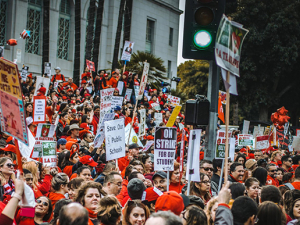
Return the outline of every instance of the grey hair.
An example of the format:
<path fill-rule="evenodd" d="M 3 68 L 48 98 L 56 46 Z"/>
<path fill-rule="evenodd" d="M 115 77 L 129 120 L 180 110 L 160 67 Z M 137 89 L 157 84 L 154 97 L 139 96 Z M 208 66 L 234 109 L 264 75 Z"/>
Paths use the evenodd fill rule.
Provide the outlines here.
<path fill-rule="evenodd" d="M 182 225 L 183 223 L 182 224 L 182 219 L 178 216 L 177 216 L 171 212 L 167 211 L 158 211 L 160 212 L 153 213 L 150 217 L 158 218 L 159 217 L 163 219 L 165 223 L 162 225 Z"/>

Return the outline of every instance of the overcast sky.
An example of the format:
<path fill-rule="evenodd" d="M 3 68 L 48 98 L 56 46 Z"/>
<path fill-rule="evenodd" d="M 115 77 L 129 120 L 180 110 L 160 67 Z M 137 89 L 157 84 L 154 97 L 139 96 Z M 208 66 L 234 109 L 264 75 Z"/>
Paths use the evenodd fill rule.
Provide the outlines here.
<path fill-rule="evenodd" d="M 183 35 L 184 19 L 184 13 L 180 15 L 180 20 L 179 31 L 179 35 L 178 50 L 178 54 L 177 65 L 178 65 L 183 62 L 188 60 L 185 60 L 187 59 L 182 58 L 182 49 Z M 179 7 L 180 9 L 184 11 L 185 9 L 185 0 L 180 0 Z"/>

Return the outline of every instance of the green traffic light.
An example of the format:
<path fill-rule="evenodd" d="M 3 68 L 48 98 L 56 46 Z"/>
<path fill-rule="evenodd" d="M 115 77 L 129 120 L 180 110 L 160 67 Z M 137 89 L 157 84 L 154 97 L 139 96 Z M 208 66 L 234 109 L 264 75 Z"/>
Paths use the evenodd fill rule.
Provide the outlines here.
<path fill-rule="evenodd" d="M 208 47 L 209 47 L 212 42 L 212 37 L 210 33 L 208 31 L 204 30 L 200 30 L 196 32 L 194 36 L 194 43 L 196 47 L 200 49 L 204 49 Z"/>

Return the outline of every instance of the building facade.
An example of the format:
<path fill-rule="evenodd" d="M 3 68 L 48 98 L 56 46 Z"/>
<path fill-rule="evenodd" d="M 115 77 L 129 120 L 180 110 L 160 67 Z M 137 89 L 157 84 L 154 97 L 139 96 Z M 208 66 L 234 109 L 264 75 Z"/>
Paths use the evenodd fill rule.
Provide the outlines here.
<path fill-rule="evenodd" d="M 43 66 L 43 58 L 45 55 L 43 42 L 45 39 L 43 36 L 45 30 L 49 25 L 49 40 L 47 40 L 49 52 L 46 54 L 52 67 L 52 75 L 54 72 L 54 68 L 59 66 L 66 77 L 73 77 L 75 46 L 75 0 L 48 0 L 49 8 L 49 22 L 43 21 L 44 15 L 46 13 L 43 0 L 0 0 L 0 46 L 4 45 L 4 57 L 10 61 L 17 60 L 19 70 L 24 63 L 34 75 L 41 75 Z M 133 52 L 140 51 L 146 51 L 152 53 L 156 56 L 162 58 L 167 69 L 167 77 L 177 76 L 177 54 L 179 30 L 179 17 L 182 12 L 179 8 L 179 0 L 132 0 L 132 7 L 130 37 L 130 41 L 135 42 Z M 118 22 L 119 9 L 121 0 L 104 0 L 102 23 L 99 51 L 98 68 L 111 70 L 111 63 L 113 59 L 115 40 Z M 81 0 L 80 27 L 81 25 L 80 40 L 80 74 L 84 68 L 87 25 L 90 0 Z M 25 29 L 31 31 L 31 37 L 25 40 L 20 37 L 20 33 Z M 5 43 L 9 39 L 17 39 L 18 43 L 16 46 L 10 46 Z M 123 31 L 121 37 L 119 53 L 119 60 L 123 46 Z"/>

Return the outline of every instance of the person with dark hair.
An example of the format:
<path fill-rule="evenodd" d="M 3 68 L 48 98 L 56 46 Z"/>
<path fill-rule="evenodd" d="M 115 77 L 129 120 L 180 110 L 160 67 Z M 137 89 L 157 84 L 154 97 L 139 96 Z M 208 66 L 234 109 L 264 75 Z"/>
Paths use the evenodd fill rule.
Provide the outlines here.
<path fill-rule="evenodd" d="M 266 169 L 262 167 L 258 167 L 253 171 L 252 176 L 253 177 L 254 177 L 259 180 L 259 184 L 261 187 L 266 185 L 266 184 L 268 173 Z"/>
<path fill-rule="evenodd" d="M 104 167 L 102 172 L 95 180 L 95 182 L 97 182 L 101 184 L 102 186 L 106 175 L 113 171 L 116 171 L 116 163 L 112 161 L 109 162 L 107 162 Z M 129 174 L 128 175 L 129 177 Z"/>
<path fill-rule="evenodd" d="M 68 193 L 69 199 L 73 201 L 75 198 L 78 192 L 78 190 L 82 184 L 83 184 L 85 180 L 82 178 L 75 178 L 71 180 L 68 184 Z"/>
<path fill-rule="evenodd" d="M 293 173 L 294 171 L 292 167 L 292 163 L 293 163 L 291 156 L 285 155 L 284 156 L 283 155 L 281 159 L 282 163 L 282 167 L 280 167 L 284 169 L 284 172 L 291 172 Z"/>
<path fill-rule="evenodd" d="M 282 167 L 278 167 L 280 168 L 277 168 L 277 174 L 276 179 L 278 180 L 279 184 L 280 185 L 281 185 L 285 182 L 283 182 L 283 176 L 285 175 L 285 171 Z"/>
<path fill-rule="evenodd" d="M 82 178 L 86 181 L 91 181 L 91 172 L 90 168 L 86 166 L 81 166 L 83 167 L 78 168 L 76 172 L 77 173 L 77 177 Z"/>
<path fill-rule="evenodd" d="M 234 162 L 230 167 L 230 173 L 228 177 L 228 181 L 233 182 L 238 182 L 242 183 L 243 182 L 244 170 L 243 164 L 236 162 Z"/>
<path fill-rule="evenodd" d="M 199 197 L 203 200 L 205 204 L 211 199 L 210 188 L 210 180 L 207 174 L 200 173 L 200 182 L 197 182 L 191 181 L 190 190 L 190 195 L 194 195 Z"/>
<path fill-rule="evenodd" d="M 208 176 L 210 180 L 213 174 L 213 163 L 211 161 L 207 160 L 201 160 L 200 163 L 200 173 L 204 173 L 204 174 L 208 175 Z"/>
<path fill-rule="evenodd" d="M 245 182 L 246 191 L 248 196 L 249 197 L 258 203 L 259 202 L 258 200 L 258 196 L 260 188 L 258 179 L 255 178 L 255 177 L 252 177 L 248 178 Z"/>
<path fill-rule="evenodd" d="M 299 198 L 295 200 L 294 200 L 291 206 L 291 208 L 289 212 L 288 213 L 291 218 L 294 219 L 294 220 L 289 223 L 288 224 L 288 225 L 292 225 L 297 224 L 294 222 L 298 222 L 300 218 L 300 200 Z"/>
<path fill-rule="evenodd" d="M 192 205 L 193 206 L 188 206 L 181 214 L 181 216 L 183 220 L 183 225 L 207 225 L 207 216 L 203 210 L 196 206 Z"/>
<path fill-rule="evenodd" d="M 238 154 L 238 155 L 235 160 L 234 162 L 241 163 L 243 166 L 243 168 L 246 168 L 245 164 L 246 162 L 246 156 L 245 158 L 244 154 Z"/>
<path fill-rule="evenodd" d="M 222 168 L 222 159 L 213 159 L 213 166 L 214 172 L 211 179 L 211 189 L 212 193 L 214 196 L 218 194 L 219 186 L 220 177 Z M 221 184 L 222 185 L 223 181 Z"/>
<path fill-rule="evenodd" d="M 275 164 L 271 163 L 269 164 L 268 164 L 266 168 L 268 172 L 267 180 L 266 184 L 269 185 L 273 185 L 277 187 L 279 186 L 279 183 L 277 179 L 276 180 L 277 172 L 277 166 Z"/>
<path fill-rule="evenodd" d="M 35 225 L 38 225 L 45 222 L 48 222 L 52 214 L 52 207 L 51 200 L 48 198 L 44 196 L 42 196 L 36 199 L 35 215 L 34 218 Z"/>
<path fill-rule="evenodd" d="M 58 122 L 56 130 L 56 135 L 57 139 L 60 139 L 64 132 L 64 128 L 66 127 L 68 119 L 68 114 L 67 112 L 63 112 L 59 115 L 60 117 L 59 122 Z"/>
<path fill-rule="evenodd" d="M 70 204 L 63 206 L 60 212 L 59 213 L 59 217 L 57 223 L 57 225 L 87 225 L 89 222 L 88 212 L 83 206 L 78 203 L 70 203 Z"/>
<path fill-rule="evenodd" d="M 261 167 L 266 168 L 267 164 L 267 161 L 264 159 L 262 158 L 258 160 L 257 163 L 258 167 Z"/>
<path fill-rule="evenodd" d="M 266 185 L 268 186 L 264 186 L 261 191 L 261 202 L 267 201 L 271 201 L 277 204 L 279 204 L 282 198 L 282 196 L 279 190 L 276 186 L 270 185 Z"/>
<path fill-rule="evenodd" d="M 237 198 L 236 198 L 232 205 L 231 211 L 233 216 L 234 224 L 236 225 L 240 224 L 241 225 L 250 225 L 255 223 L 255 219 L 257 214 L 258 209 L 257 208 L 257 204 L 250 198 L 246 196 L 241 196 Z"/>
<path fill-rule="evenodd" d="M 176 191 L 177 193 L 181 193 L 182 188 L 186 185 L 182 183 L 180 179 L 180 170 L 179 172 L 180 163 L 179 163 L 176 161 L 174 161 L 174 170 L 169 172 L 170 181 L 169 190 L 172 191 Z M 201 172 L 201 169 L 200 170 Z"/>
<path fill-rule="evenodd" d="M 231 186 L 230 184 L 229 188 L 231 191 L 231 199 L 234 200 L 239 197 L 242 196 L 246 195 L 245 194 L 245 192 L 246 190 L 244 185 L 238 182 L 233 182 L 235 183 L 231 183 Z"/>
<path fill-rule="evenodd" d="M 109 196 L 104 196 L 100 201 L 100 206 L 98 210 L 97 217 L 101 224 L 110 225 L 117 225 L 120 221 L 122 213 L 122 209 L 118 201 L 115 197 Z"/>
<path fill-rule="evenodd" d="M 256 225 L 285 225 L 286 223 L 286 219 L 284 214 L 282 211 L 282 210 L 279 205 L 275 204 L 275 203 L 270 201 L 266 201 L 259 205 L 261 206 L 258 207 L 257 220 Z"/>
<path fill-rule="evenodd" d="M 123 216 L 122 225 L 133 225 L 138 224 L 142 225 L 146 223 L 144 222 L 149 218 L 150 214 L 148 207 L 147 207 L 139 200 L 131 200 L 133 201 L 128 201 L 125 207 L 123 212 Z"/>
<path fill-rule="evenodd" d="M 105 176 L 105 177 L 103 185 L 103 190 L 107 193 L 105 194 L 116 196 L 119 194 L 122 188 L 122 181 L 123 181 L 121 176 L 118 172 L 114 172 L 114 171 Z"/>
<path fill-rule="evenodd" d="M 297 167 L 294 174 L 295 179 L 293 183 L 292 184 L 292 185 L 295 189 L 300 190 L 300 167 Z"/>

